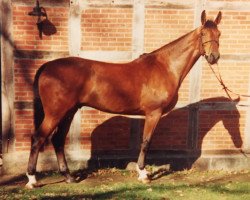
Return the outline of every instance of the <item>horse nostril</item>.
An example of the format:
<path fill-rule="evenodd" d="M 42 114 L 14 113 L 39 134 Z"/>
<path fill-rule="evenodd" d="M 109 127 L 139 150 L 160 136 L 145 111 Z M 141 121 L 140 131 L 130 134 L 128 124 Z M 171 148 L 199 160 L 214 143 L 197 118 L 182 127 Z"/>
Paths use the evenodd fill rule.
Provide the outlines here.
<path fill-rule="evenodd" d="M 218 61 L 219 57 L 220 59 L 220 54 L 218 53 L 211 53 L 210 57 L 211 55 L 215 61 Z"/>
<path fill-rule="evenodd" d="M 218 59 L 220 58 L 220 54 L 218 53 L 212 53 L 208 55 L 205 55 L 206 60 L 211 64 L 213 64 L 217 63 Z"/>

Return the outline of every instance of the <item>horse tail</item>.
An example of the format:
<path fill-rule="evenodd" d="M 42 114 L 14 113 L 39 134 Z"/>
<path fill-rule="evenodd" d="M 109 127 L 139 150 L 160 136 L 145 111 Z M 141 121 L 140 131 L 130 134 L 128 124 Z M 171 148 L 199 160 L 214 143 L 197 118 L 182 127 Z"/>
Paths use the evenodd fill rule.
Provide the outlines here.
<path fill-rule="evenodd" d="M 33 99 L 34 116 L 34 123 L 36 131 L 41 124 L 44 118 L 44 112 L 43 107 L 39 93 L 39 89 L 38 84 L 40 75 L 44 69 L 45 67 L 45 65 L 42 65 L 38 70 L 36 73 L 33 85 L 34 101 Z"/>

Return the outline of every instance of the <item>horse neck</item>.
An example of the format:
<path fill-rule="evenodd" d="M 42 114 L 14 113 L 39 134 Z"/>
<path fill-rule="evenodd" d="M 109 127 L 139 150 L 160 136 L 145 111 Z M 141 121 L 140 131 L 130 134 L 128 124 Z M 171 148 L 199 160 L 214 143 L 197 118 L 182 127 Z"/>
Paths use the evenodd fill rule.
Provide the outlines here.
<path fill-rule="evenodd" d="M 172 72 L 176 77 L 180 85 L 183 80 L 186 76 L 192 67 L 201 55 L 200 48 L 201 47 L 200 32 L 201 28 L 198 28 L 193 31 L 166 45 L 158 50 L 154 52 L 157 56 L 160 62 L 163 63 L 164 67 L 167 68 L 167 71 Z"/>

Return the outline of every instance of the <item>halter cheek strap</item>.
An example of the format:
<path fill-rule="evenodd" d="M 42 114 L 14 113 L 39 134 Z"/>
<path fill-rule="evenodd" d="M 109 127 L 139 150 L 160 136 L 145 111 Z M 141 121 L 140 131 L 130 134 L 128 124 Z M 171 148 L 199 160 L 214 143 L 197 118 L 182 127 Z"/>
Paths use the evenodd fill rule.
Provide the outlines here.
<path fill-rule="evenodd" d="M 206 52 L 205 52 L 202 39 L 202 36 L 201 35 L 199 36 L 200 40 L 199 51 L 202 56 L 204 56 Z"/>

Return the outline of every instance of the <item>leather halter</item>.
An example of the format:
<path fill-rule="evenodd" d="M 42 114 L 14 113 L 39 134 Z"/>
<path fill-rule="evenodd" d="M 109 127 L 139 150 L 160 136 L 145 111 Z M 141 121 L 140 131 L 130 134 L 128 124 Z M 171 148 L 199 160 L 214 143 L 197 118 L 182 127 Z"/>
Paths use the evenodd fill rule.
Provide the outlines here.
<path fill-rule="evenodd" d="M 210 40 L 203 42 L 202 45 L 203 46 L 205 45 L 203 44 L 215 42 L 219 47 L 219 42 L 216 40 Z M 202 36 L 201 35 L 201 37 L 202 37 Z"/>
<path fill-rule="evenodd" d="M 214 42 L 215 43 L 219 46 L 219 41 L 217 40 L 211 39 L 213 40 L 208 40 L 204 42 L 203 41 L 202 37 L 204 37 L 202 34 L 201 32 L 199 37 L 200 37 L 200 50 L 199 50 L 202 56 L 206 55 L 206 50 L 205 52 L 204 46 L 205 44 Z M 202 27 L 201 31 L 202 33 L 203 28 Z"/>
<path fill-rule="evenodd" d="M 229 93 L 233 94 L 239 97 L 239 98 L 241 97 L 245 97 L 250 98 L 250 95 L 246 94 L 240 94 L 233 91 L 226 86 L 222 78 L 219 68 L 218 63 L 217 65 L 217 69 L 218 73 L 216 73 L 211 64 L 208 63 L 209 66 L 216 78 L 221 85 L 223 90 L 224 90 L 227 95 L 232 102 L 233 100 Z M 242 106 L 250 106 L 248 105 L 239 105 Z"/>

